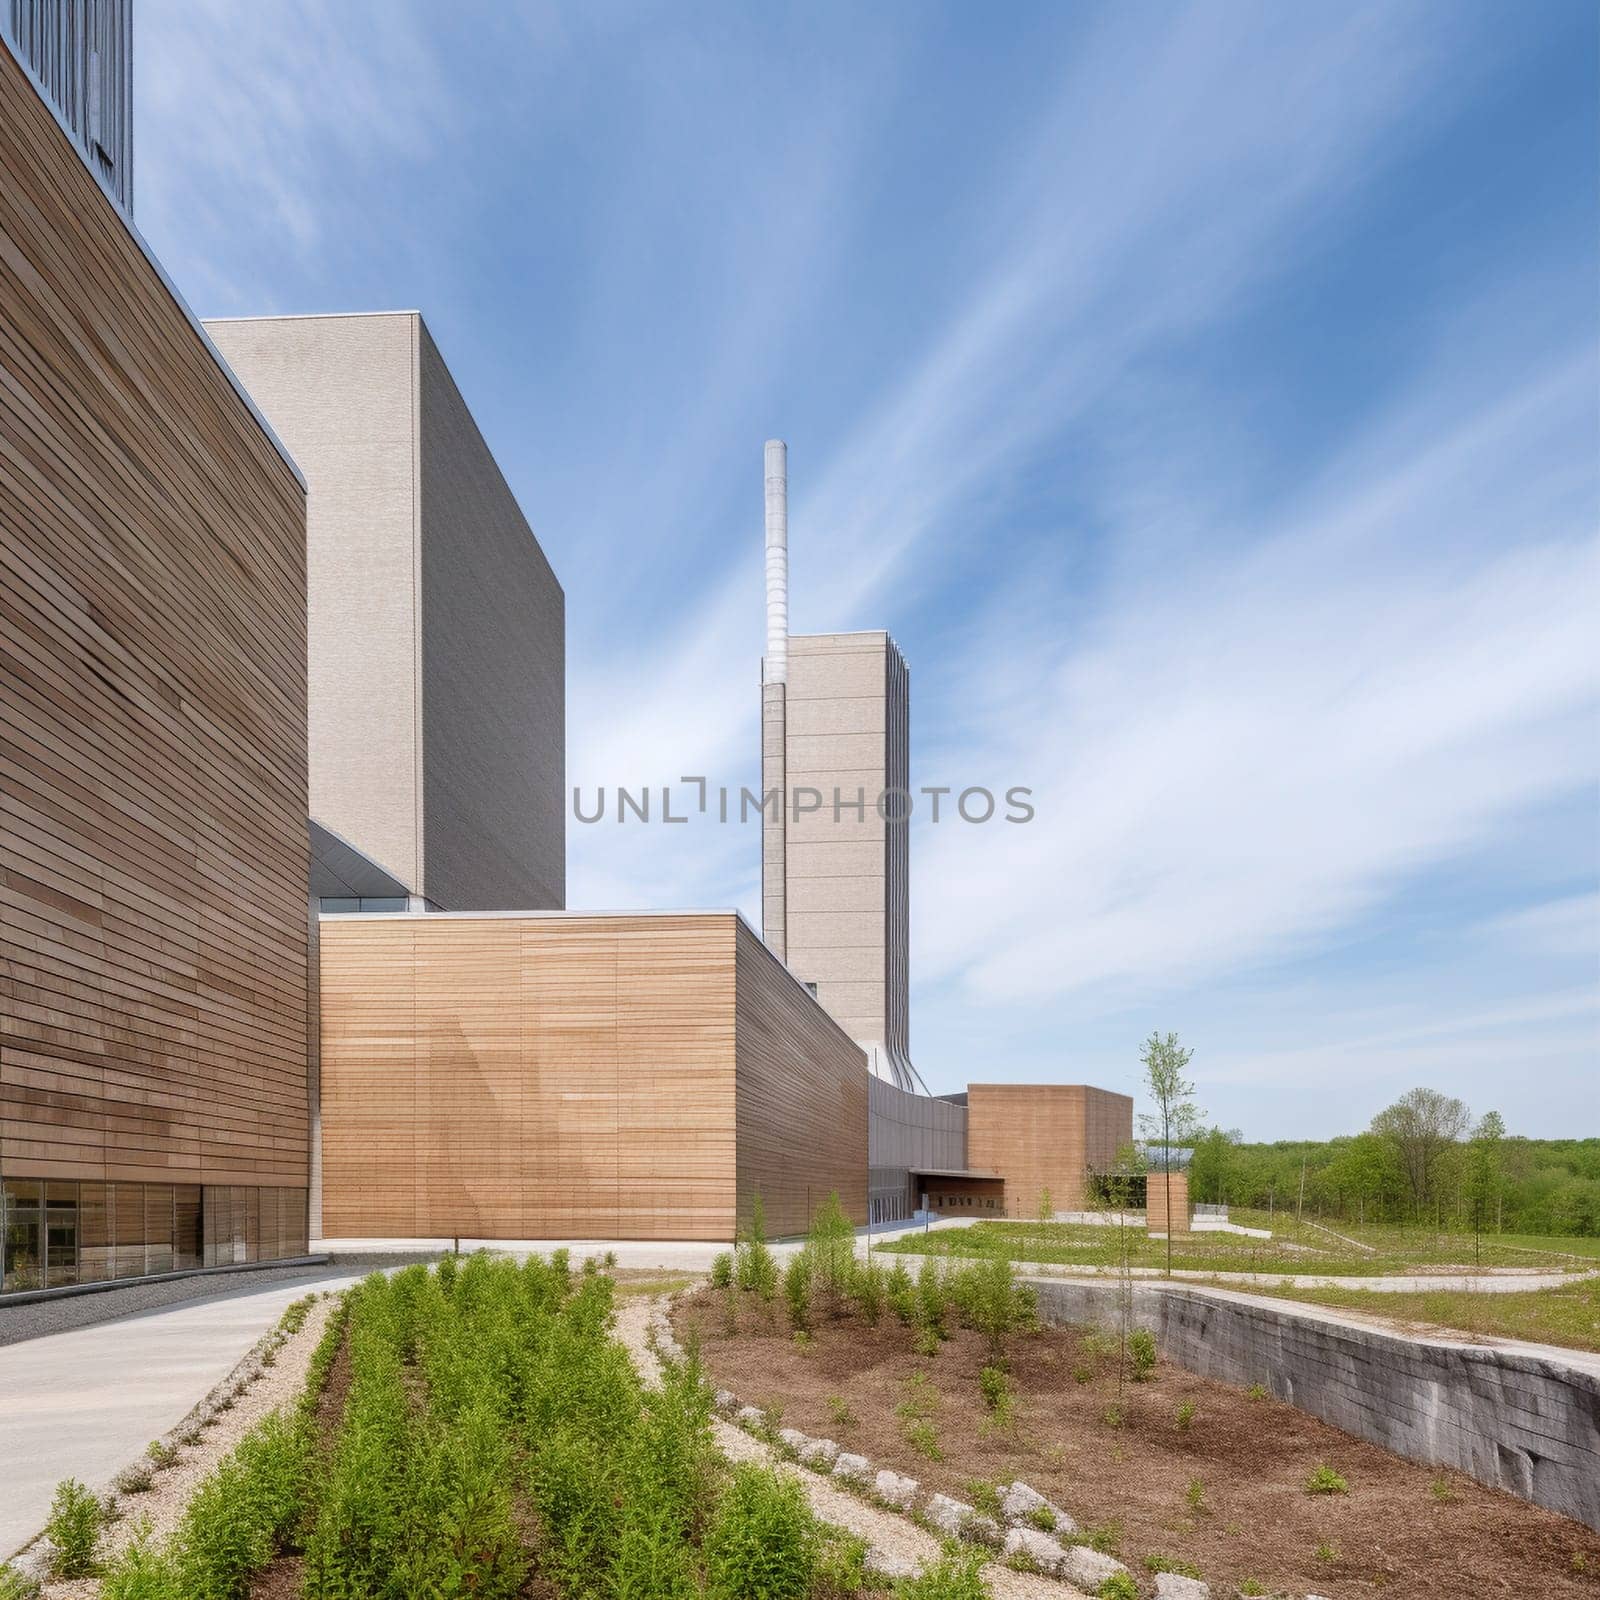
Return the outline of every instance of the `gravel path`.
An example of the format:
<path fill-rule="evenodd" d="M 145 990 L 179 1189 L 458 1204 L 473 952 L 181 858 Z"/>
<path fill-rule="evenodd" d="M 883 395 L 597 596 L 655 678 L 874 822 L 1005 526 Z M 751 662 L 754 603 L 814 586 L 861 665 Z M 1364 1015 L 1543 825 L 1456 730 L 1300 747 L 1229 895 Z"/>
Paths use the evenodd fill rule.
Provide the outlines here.
<path fill-rule="evenodd" d="M 799 1479 L 818 1518 L 866 1541 L 875 1553 L 920 1568 L 937 1560 L 942 1552 L 940 1540 L 906 1518 L 880 1508 L 836 1486 L 830 1479 L 780 1457 L 759 1439 L 720 1419 L 712 1420 L 716 1446 L 729 1460 L 761 1462 Z M 626 1298 L 619 1307 L 616 1332 L 647 1383 L 659 1382 L 660 1364 L 648 1341 L 652 1325 L 665 1327 L 665 1297 Z M 1079 1593 L 1068 1585 L 1036 1575 L 1016 1572 L 992 1560 L 983 1571 L 996 1600 L 1058 1600 Z"/>
<path fill-rule="evenodd" d="M 1155 1280 L 1202 1286 L 1210 1284 L 1275 1287 L 1359 1289 L 1392 1293 L 1439 1292 L 1520 1293 L 1575 1284 L 1597 1275 L 1576 1265 L 1560 1271 L 1537 1267 L 1486 1268 L 1477 1273 L 1465 1268 L 1382 1276 L 1355 1276 L 1312 1273 L 1174 1270 L 1169 1277 L 1158 1267 L 1131 1267 L 1128 1276 L 1141 1282 Z M 1017 1272 L 1039 1278 L 1117 1277 L 1122 1270 L 1114 1266 L 1040 1263 L 1019 1259 L 1012 1262 Z M 943 1265 L 973 1258 L 896 1253 L 895 1259 L 906 1263 L 913 1275 L 924 1259 L 932 1259 Z"/>
<path fill-rule="evenodd" d="M 264 1267 L 246 1272 L 194 1276 L 108 1289 L 25 1304 L 0 1307 L 0 1347 L 193 1301 L 254 1293 L 271 1284 L 304 1282 L 310 1290 L 320 1281 L 348 1270 L 324 1264 L 282 1268 Z"/>
<path fill-rule="evenodd" d="M 119 1496 L 119 1517 L 103 1535 L 102 1558 L 110 1558 L 126 1548 L 146 1519 L 156 1539 L 164 1539 L 174 1531 L 195 1489 L 254 1426 L 272 1412 L 293 1404 L 303 1389 L 312 1356 L 336 1301 L 325 1297 L 312 1307 L 301 1328 L 278 1348 L 274 1363 L 260 1370 L 260 1374 L 202 1434 L 197 1444 L 182 1447 L 177 1464 L 154 1475 L 151 1489 Z M 101 1590 L 97 1579 L 50 1583 L 43 1590 L 46 1600 L 93 1600 Z M 227 1392 L 239 1381 L 236 1368 L 211 1394 L 207 1401 Z M 254 1353 L 246 1356 L 239 1367 L 254 1366 Z"/>

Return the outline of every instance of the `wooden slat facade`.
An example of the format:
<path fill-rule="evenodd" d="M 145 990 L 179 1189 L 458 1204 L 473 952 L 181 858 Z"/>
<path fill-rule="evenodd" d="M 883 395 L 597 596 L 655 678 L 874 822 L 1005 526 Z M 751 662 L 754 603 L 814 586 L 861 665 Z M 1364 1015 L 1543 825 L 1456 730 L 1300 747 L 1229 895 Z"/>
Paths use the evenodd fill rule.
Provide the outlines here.
<path fill-rule="evenodd" d="M 1013 1219 L 1037 1216 L 1043 1190 L 1049 1188 L 1052 1210 L 1073 1210 L 1083 1206 L 1087 1171 L 1111 1171 L 1118 1148 L 1132 1138 L 1132 1098 L 1085 1085 L 1021 1084 L 970 1084 L 967 1093 L 968 1124 L 967 1149 L 969 1167 L 1003 1174 L 1006 1214 Z"/>
<path fill-rule="evenodd" d="M 808 1192 L 816 1202 L 834 1188 L 858 1220 L 865 1210 L 866 1096 L 864 1056 L 735 916 L 695 913 L 679 915 L 596 915 L 327 917 L 320 926 L 323 1226 L 325 1237 L 470 1237 L 538 1239 L 728 1239 L 759 1188 L 773 1232 L 803 1230 Z"/>
<path fill-rule="evenodd" d="M 9 52 L 0 47 L 0 672 L 0 1175 L 304 1189 L 307 1179 L 305 504 L 303 489 Z"/>

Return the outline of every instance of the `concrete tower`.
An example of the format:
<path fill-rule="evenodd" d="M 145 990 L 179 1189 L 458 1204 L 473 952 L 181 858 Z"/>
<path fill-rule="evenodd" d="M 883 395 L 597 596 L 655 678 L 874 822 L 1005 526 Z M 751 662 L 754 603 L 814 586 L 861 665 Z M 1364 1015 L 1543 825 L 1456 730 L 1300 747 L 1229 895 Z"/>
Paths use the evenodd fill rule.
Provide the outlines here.
<path fill-rule="evenodd" d="M 767 639 L 762 688 L 762 780 L 764 794 L 782 793 L 784 805 L 767 809 L 763 824 L 763 933 L 768 944 L 867 1053 L 875 1075 L 910 1091 L 921 1087 L 909 1057 L 909 860 L 905 798 L 909 785 L 909 670 L 886 631 L 793 636 L 788 633 L 787 455 L 781 440 L 766 444 L 766 585 Z"/>

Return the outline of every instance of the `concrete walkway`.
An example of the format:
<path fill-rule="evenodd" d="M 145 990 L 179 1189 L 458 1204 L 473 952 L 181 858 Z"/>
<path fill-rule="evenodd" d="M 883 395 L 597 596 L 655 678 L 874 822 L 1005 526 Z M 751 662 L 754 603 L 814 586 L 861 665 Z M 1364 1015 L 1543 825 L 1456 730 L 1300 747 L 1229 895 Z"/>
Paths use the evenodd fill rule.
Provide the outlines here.
<path fill-rule="evenodd" d="M 1136 1280 L 1181 1282 L 1186 1285 L 1235 1284 L 1249 1287 L 1338 1288 L 1397 1293 L 1410 1292 L 1461 1291 L 1489 1293 L 1517 1293 L 1571 1285 L 1598 1275 L 1584 1270 L 1552 1271 L 1534 1268 L 1486 1268 L 1479 1272 L 1453 1272 L 1358 1276 L 1308 1273 L 1212 1271 L 1176 1269 L 1168 1276 L 1158 1268 L 1131 1267 L 1128 1274 Z M 1118 1277 L 1119 1268 L 1089 1264 L 1060 1265 L 1016 1260 L 1012 1263 L 1019 1273 L 1042 1278 Z M 926 1257 L 918 1254 L 896 1252 L 894 1257 L 910 1264 L 908 1270 L 914 1271 Z M 931 1258 L 943 1264 L 978 1258 L 942 1254 Z"/>
<path fill-rule="evenodd" d="M 0 1561 L 14 1554 L 42 1529 L 57 1482 L 74 1476 L 98 1491 L 157 1437 L 176 1424 L 221 1379 L 294 1300 L 314 1290 L 339 1289 L 359 1280 L 360 1272 L 330 1270 L 325 1274 L 253 1286 L 242 1280 L 238 1291 L 0 1347 L 0 1462 L 8 1463 L 6 1495 L 0 1498 Z"/>

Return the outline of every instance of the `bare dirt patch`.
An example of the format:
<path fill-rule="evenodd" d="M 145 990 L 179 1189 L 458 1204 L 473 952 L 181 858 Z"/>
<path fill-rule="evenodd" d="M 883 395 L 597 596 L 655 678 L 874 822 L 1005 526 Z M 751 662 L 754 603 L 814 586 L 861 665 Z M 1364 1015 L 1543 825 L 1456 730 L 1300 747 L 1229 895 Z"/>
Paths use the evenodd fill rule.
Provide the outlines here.
<path fill-rule="evenodd" d="M 1252 1579 L 1267 1590 L 1358 1600 L 1378 1594 L 1404 1600 L 1510 1595 L 1593 1600 L 1600 1592 L 1600 1537 L 1580 1525 L 1455 1474 L 1411 1463 L 1294 1409 L 1160 1362 L 1150 1381 L 1123 1386 L 1120 1426 L 1105 1420 L 1118 1398 L 1114 1359 L 1094 1355 L 1094 1339 L 1079 1329 L 1050 1328 L 1011 1340 L 1010 1369 L 1017 1396 L 1017 1426 L 1011 1434 L 990 1428 L 977 1381 L 987 1356 L 979 1336 L 959 1329 L 931 1360 L 915 1355 L 912 1333 L 887 1313 L 876 1329 L 851 1316 L 818 1325 L 808 1346 L 797 1346 L 780 1311 L 771 1322 L 753 1297 L 744 1297 L 737 1334 L 728 1334 L 725 1293 L 704 1291 L 679 1303 L 673 1318 L 681 1339 L 695 1334 L 712 1379 L 754 1405 L 779 1407 L 783 1424 L 826 1437 L 970 1503 L 973 1480 L 1023 1479 L 1066 1510 L 1139 1574 L 1152 1554 L 1191 1563 L 1220 1591 Z M 1323 1464 L 1343 1475 L 1349 1493 L 1308 1495 L 1306 1479 Z M 921 1433 L 944 1457 L 936 1461 L 911 1441 L 921 1422 L 933 1431 Z M 1178 1421 L 1183 1406 L 1194 1407 L 1187 1428 Z"/>

